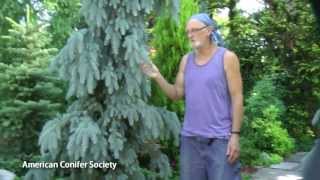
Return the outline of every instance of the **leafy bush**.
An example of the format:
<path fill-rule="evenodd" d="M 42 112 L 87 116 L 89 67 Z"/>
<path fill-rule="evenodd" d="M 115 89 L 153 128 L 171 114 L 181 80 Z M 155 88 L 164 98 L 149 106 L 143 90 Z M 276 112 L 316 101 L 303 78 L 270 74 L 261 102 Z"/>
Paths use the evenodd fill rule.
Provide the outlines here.
<path fill-rule="evenodd" d="M 279 162 L 283 161 L 283 158 L 277 154 L 268 153 L 264 152 L 260 153 L 259 159 L 254 163 L 258 165 L 268 166 L 272 164 L 281 163 Z"/>
<path fill-rule="evenodd" d="M 284 120 L 284 125 L 288 131 L 291 136 L 296 139 L 296 149 L 299 151 L 306 151 L 310 150 L 311 146 L 313 145 L 315 134 L 312 130 L 310 126 L 310 117 L 309 113 L 305 110 L 304 109 L 303 105 L 293 104 L 288 106 L 286 114 L 286 118 Z"/>
<path fill-rule="evenodd" d="M 251 137 L 241 137 L 240 142 L 241 149 L 240 158 L 241 163 L 245 166 L 250 166 L 258 164 L 256 162 L 259 158 L 259 154 L 262 152 L 257 148 L 256 147 L 254 143 L 250 138 Z"/>
<path fill-rule="evenodd" d="M 256 142 L 255 140 L 256 147 L 267 152 L 274 153 L 283 156 L 288 155 L 294 148 L 294 142 L 292 138 L 290 138 L 288 133 L 286 129 L 282 128 L 281 122 L 277 119 L 275 119 L 279 116 L 277 114 L 277 110 L 274 105 L 270 105 L 269 107 L 264 110 L 263 111 L 263 116 L 257 118 L 253 120 L 250 127 L 254 130 L 253 137 L 255 137 Z"/>
<path fill-rule="evenodd" d="M 241 141 L 242 147 L 242 162 L 247 165 L 266 165 L 271 163 L 280 161 L 282 156 L 283 157 L 287 155 L 294 150 L 294 140 L 289 135 L 286 129 L 284 129 L 281 121 L 284 117 L 285 108 L 277 93 L 278 91 L 274 85 L 272 79 L 266 77 L 257 82 L 253 89 L 251 94 L 246 101 L 244 126 L 243 128 L 244 136 Z"/>

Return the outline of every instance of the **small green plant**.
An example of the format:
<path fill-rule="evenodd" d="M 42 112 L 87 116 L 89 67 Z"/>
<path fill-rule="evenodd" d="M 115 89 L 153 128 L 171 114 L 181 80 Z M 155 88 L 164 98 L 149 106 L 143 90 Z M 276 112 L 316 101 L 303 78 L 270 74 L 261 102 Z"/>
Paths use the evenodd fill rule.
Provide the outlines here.
<path fill-rule="evenodd" d="M 294 143 L 293 139 L 289 137 L 287 130 L 283 128 L 281 122 L 275 118 L 279 117 L 278 116 L 277 114 L 277 110 L 272 104 L 271 106 L 263 111 L 263 116 L 257 118 L 252 121 L 251 126 L 254 132 L 253 137 L 255 137 L 255 143 L 258 148 L 267 152 L 274 153 L 278 154 L 282 156 L 288 155 L 289 153 L 293 151 L 294 147 Z"/>
<path fill-rule="evenodd" d="M 280 155 L 276 154 L 269 153 L 263 152 L 261 153 L 260 153 L 259 157 L 255 162 L 254 164 L 262 166 L 268 166 L 272 164 L 276 164 L 282 162 L 283 160 L 283 159 Z"/>
<path fill-rule="evenodd" d="M 260 152 L 261 152 L 255 145 L 253 141 L 251 141 L 250 137 L 241 137 L 240 141 L 241 147 L 240 160 L 243 166 L 251 166 L 256 165 L 256 161 L 259 157 Z"/>
<path fill-rule="evenodd" d="M 251 180 L 252 179 L 251 175 L 242 173 L 241 176 L 243 180 Z"/>

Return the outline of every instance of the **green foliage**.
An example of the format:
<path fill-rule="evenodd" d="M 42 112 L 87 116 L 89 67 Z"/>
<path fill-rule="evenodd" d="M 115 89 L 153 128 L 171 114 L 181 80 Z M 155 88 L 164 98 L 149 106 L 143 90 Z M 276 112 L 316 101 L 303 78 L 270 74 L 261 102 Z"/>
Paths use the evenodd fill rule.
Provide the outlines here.
<path fill-rule="evenodd" d="M 21 174 L 22 172 L 21 173 L 21 168 L 20 168 L 23 163 L 23 161 L 19 159 L 2 159 L 1 157 L 0 161 L 0 165 L 1 169 L 6 169 L 16 173 Z"/>
<path fill-rule="evenodd" d="M 25 168 L 21 168 L 24 161 L 29 162 L 34 162 L 40 159 L 39 158 L 37 155 L 27 155 L 22 153 L 18 154 L 8 154 L 7 152 L 6 156 L 4 156 L 0 157 L 0 168 L 3 169 L 8 170 L 15 173 L 17 176 L 17 178 L 23 174 L 26 173 L 27 169 Z"/>
<path fill-rule="evenodd" d="M 1 150 L 10 154 L 17 153 L 24 153 L 28 154 L 37 152 L 37 139 L 39 131 L 46 120 L 54 115 L 57 111 L 63 107 L 64 100 L 61 96 L 63 92 L 63 84 L 50 74 L 46 68 L 50 59 L 57 50 L 47 47 L 51 40 L 44 26 L 39 24 L 35 21 L 31 20 L 32 12 L 27 9 L 26 21 L 20 24 L 9 18 L 7 18 L 12 27 L 9 31 L 9 34 L 0 38 L 5 41 L 5 47 L 2 52 L 6 54 L 7 59 L 1 59 L 0 62 L 0 94 L 0 117 L 1 121 L 0 125 L 1 139 L 0 137 Z"/>
<path fill-rule="evenodd" d="M 24 0 L 23 1 L 19 1 L 3 0 L 0 9 L 0 28 L 1 26 L 0 33 L 1 35 L 5 33 L 11 26 L 9 22 L 5 20 L 5 17 L 9 17 L 16 21 L 17 21 L 22 17 L 25 15 L 25 6 L 28 1 Z"/>
<path fill-rule="evenodd" d="M 158 17 L 155 25 L 152 30 L 153 38 L 151 44 L 154 49 L 153 62 L 158 67 L 160 71 L 167 80 L 174 83 L 179 67 L 181 59 L 190 49 L 189 41 L 185 33 L 185 27 L 189 17 L 193 14 L 198 12 L 198 7 L 197 3 L 191 0 L 181 0 L 179 22 L 178 24 L 172 19 L 170 15 L 162 16 Z M 184 111 L 184 101 L 173 102 L 169 100 L 156 83 L 152 83 L 152 93 L 151 102 L 154 104 L 167 107 L 171 111 L 177 112 L 178 116 L 182 118 Z"/>
<path fill-rule="evenodd" d="M 251 106 L 246 108 L 252 115 L 244 121 L 250 121 L 258 114 L 261 118 L 262 111 L 256 111 L 256 106 L 263 106 L 267 105 L 263 97 L 259 102 L 257 97 L 252 99 L 252 95 L 248 94 L 252 88 L 253 84 L 266 75 L 273 77 L 274 82 L 282 87 L 273 94 L 281 94 L 281 99 L 286 109 L 284 109 L 275 102 L 276 106 L 280 111 L 281 126 L 287 130 L 291 137 L 295 138 L 298 150 L 308 150 L 314 134 L 310 126 L 310 120 L 313 114 L 318 107 L 320 101 L 319 90 L 319 51 L 319 44 L 320 40 L 318 34 L 315 21 L 310 4 L 306 1 L 300 1 L 296 0 L 290 1 L 275 0 L 273 1 L 265 1 L 265 9 L 247 16 L 242 13 L 235 6 L 231 6 L 230 2 L 228 8 L 232 10 L 229 14 L 230 21 L 229 22 L 230 31 L 226 42 L 230 47 L 240 57 L 241 69 L 244 82 L 244 90 L 246 97 L 250 98 L 246 106 Z M 255 103 L 252 107 L 249 102 L 254 99 Z M 269 98 L 275 98 L 270 95 Z"/>
<path fill-rule="evenodd" d="M 292 137 L 295 138 L 297 147 L 296 147 L 298 151 L 308 151 L 311 147 L 313 145 L 315 134 L 312 130 L 310 126 L 310 121 L 309 117 L 310 117 L 309 113 L 305 111 L 303 106 L 301 105 L 290 105 L 289 107 L 288 105 L 287 115 L 283 122 L 286 128 Z"/>
<path fill-rule="evenodd" d="M 256 160 L 255 164 L 257 165 L 264 166 L 268 166 L 273 164 L 277 164 L 283 161 L 283 157 L 279 156 L 281 155 L 275 154 L 262 152 L 259 157 L 258 160 Z"/>
<path fill-rule="evenodd" d="M 246 99 L 246 108 L 245 113 L 249 119 L 249 121 L 254 118 L 264 116 L 262 115 L 267 114 L 262 110 L 266 110 L 268 107 L 272 113 L 273 112 L 275 116 L 279 116 L 279 115 L 283 114 L 284 110 L 284 106 L 280 98 L 279 90 L 274 85 L 271 79 L 265 78 L 257 82 L 251 92 L 250 96 Z M 270 118 L 275 119 L 275 117 Z"/>
<path fill-rule="evenodd" d="M 251 175 L 242 173 L 241 176 L 242 179 L 245 180 L 251 180 L 251 178 L 252 180 Z"/>
<path fill-rule="evenodd" d="M 222 0 L 218 1 L 208 0 L 197 0 L 197 1 L 199 5 L 200 12 L 204 12 L 210 14 L 212 13 L 215 14 L 221 9 L 227 7 L 230 2 L 234 2 L 232 1 Z"/>
<path fill-rule="evenodd" d="M 118 162 L 117 168 L 113 171 L 105 169 L 66 169 L 30 170 L 26 175 L 26 179 L 50 179 L 57 175 L 72 179 L 136 179 L 141 180 L 146 179 L 168 179 L 171 175 L 171 169 L 168 158 L 161 150 L 159 140 L 173 139 L 176 146 L 178 142 L 178 137 L 180 125 L 176 114 L 159 107 L 147 104 L 150 93 L 150 83 L 141 72 L 139 64 L 148 60 L 147 37 L 145 31 L 145 17 L 155 9 L 162 13 L 165 8 L 173 8 L 173 17 L 177 11 L 177 1 L 141 1 L 87 0 L 82 2 L 80 12 L 86 23 L 87 27 L 74 32 L 68 40 L 67 44 L 63 47 L 50 66 L 53 71 L 57 72 L 60 78 L 67 81 L 69 85 L 66 99 L 73 99 L 72 104 L 68 107 L 66 112 L 48 121 L 43 128 L 39 138 L 42 160 L 51 161 L 72 161 L 79 160 L 85 162 L 92 160 L 97 161 Z"/>
<path fill-rule="evenodd" d="M 255 165 L 258 163 L 256 162 L 259 158 L 259 155 L 261 152 L 262 151 L 255 147 L 255 145 L 254 141 L 250 141 L 252 140 L 246 136 L 244 136 L 240 138 L 240 147 L 241 151 L 240 156 L 240 160 L 242 164 L 243 165 L 248 166 Z"/>
<path fill-rule="evenodd" d="M 275 10 L 277 14 L 271 11 L 265 13 L 272 17 L 276 17 L 282 21 L 272 27 L 274 27 L 271 34 L 271 29 L 266 28 L 269 35 L 266 37 L 271 44 L 270 47 L 281 60 L 281 66 L 286 74 L 282 80 L 282 83 L 286 88 L 284 99 L 285 104 L 289 107 L 286 112 L 287 116 L 287 122 L 284 124 L 292 136 L 303 144 L 306 136 L 312 137 L 312 133 L 310 133 L 310 119 L 312 118 L 312 114 L 316 109 L 319 104 L 319 77 L 319 59 L 319 46 L 320 39 L 316 28 L 315 20 L 312 14 L 310 4 L 305 4 L 304 2 L 296 1 L 292 4 L 296 11 L 290 11 L 290 7 L 286 4 L 279 1 Z M 270 40 L 278 37 L 273 34 L 278 32 L 279 41 Z M 283 10 L 278 10 L 278 8 L 287 9 L 287 13 L 284 13 Z M 273 48 L 276 46 L 280 48 L 277 49 Z M 290 131 L 299 129 L 298 131 Z"/>
<path fill-rule="evenodd" d="M 263 118 L 263 119 L 258 118 L 253 121 L 251 125 L 253 131 L 255 131 L 254 135 L 253 135 L 256 139 L 257 140 L 256 145 L 256 147 L 267 152 L 274 153 L 278 154 L 282 156 L 288 155 L 288 153 L 292 152 L 292 151 L 294 147 L 294 143 L 292 139 L 289 136 L 286 130 L 281 127 L 281 122 L 276 119 L 274 119 L 270 116 L 275 116 L 275 114 L 267 110 L 263 112 L 266 113 L 272 113 L 270 114 L 265 114 Z"/>
<path fill-rule="evenodd" d="M 170 82 L 174 83 L 178 70 L 181 59 L 190 49 L 189 42 L 185 33 L 185 27 L 189 17 L 194 13 L 198 12 L 198 7 L 197 3 L 191 0 L 181 0 L 180 8 L 179 23 L 173 20 L 170 15 L 168 15 L 157 17 L 155 26 L 152 29 L 152 33 L 153 37 L 151 43 L 153 50 L 152 58 L 154 63 L 159 69 L 163 76 Z M 164 107 L 171 111 L 176 112 L 180 120 L 181 120 L 184 114 L 184 100 L 174 101 L 170 101 L 167 97 L 155 82 L 152 82 L 152 88 L 150 102 L 155 105 Z M 179 150 L 174 146 L 174 142 L 171 140 L 167 141 L 162 141 L 163 150 L 169 157 L 171 163 L 178 161 Z M 177 168 L 175 165 L 173 168 Z"/>
<path fill-rule="evenodd" d="M 272 80 L 268 78 L 264 78 L 256 83 L 251 93 L 251 95 L 246 102 L 245 113 L 246 115 L 243 130 L 244 136 L 241 142 L 243 147 L 242 158 L 241 160 L 247 165 L 258 164 L 267 164 L 281 160 L 280 157 L 284 157 L 294 150 L 294 141 L 289 135 L 286 129 L 283 128 L 282 122 L 283 114 L 285 110 L 280 98 L 277 94 L 278 90 L 273 84 Z"/>
<path fill-rule="evenodd" d="M 61 48 L 65 44 L 67 39 L 70 35 L 74 29 L 78 28 L 79 29 L 86 24 L 80 18 L 79 9 L 80 11 L 80 0 L 67 0 L 69 1 L 61 0 L 44 0 L 43 3 L 47 10 L 49 15 L 51 16 L 50 20 L 50 24 L 49 31 L 52 35 L 54 42 L 52 42 L 54 47 Z"/>

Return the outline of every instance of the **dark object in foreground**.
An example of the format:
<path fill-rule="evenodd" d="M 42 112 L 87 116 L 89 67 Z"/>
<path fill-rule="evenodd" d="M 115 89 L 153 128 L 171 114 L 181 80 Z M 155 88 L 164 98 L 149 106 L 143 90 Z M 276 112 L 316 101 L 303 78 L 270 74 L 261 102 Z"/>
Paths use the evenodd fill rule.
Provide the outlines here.
<path fill-rule="evenodd" d="M 315 143 L 315 145 L 312 149 L 310 153 L 309 153 L 304 161 L 303 170 L 303 176 L 304 180 L 318 180 L 320 176 L 320 172 L 318 169 L 320 166 L 320 138 L 318 138 Z M 320 108 L 315 114 L 312 121 L 312 125 L 318 128 L 320 127 Z"/>
<path fill-rule="evenodd" d="M 312 4 L 316 19 L 317 19 L 318 25 L 319 30 L 320 28 L 320 1 L 318 0 L 310 0 L 311 4 Z"/>
<path fill-rule="evenodd" d="M 320 174 L 319 170 L 318 169 L 320 166 L 320 139 L 317 139 L 315 145 L 309 154 L 307 158 L 303 167 L 303 176 L 304 180 L 319 180 Z"/>

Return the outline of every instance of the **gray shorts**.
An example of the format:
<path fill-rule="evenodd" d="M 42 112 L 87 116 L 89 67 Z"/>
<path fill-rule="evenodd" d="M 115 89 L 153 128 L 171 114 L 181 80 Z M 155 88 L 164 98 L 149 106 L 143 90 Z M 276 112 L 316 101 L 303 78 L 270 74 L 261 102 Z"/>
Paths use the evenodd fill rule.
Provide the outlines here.
<path fill-rule="evenodd" d="M 181 136 L 180 143 L 180 180 L 241 180 L 240 166 L 240 162 L 236 161 L 235 163 L 231 164 L 227 161 L 226 150 L 227 152 L 228 139 L 212 139 L 200 137 L 193 137 Z"/>

